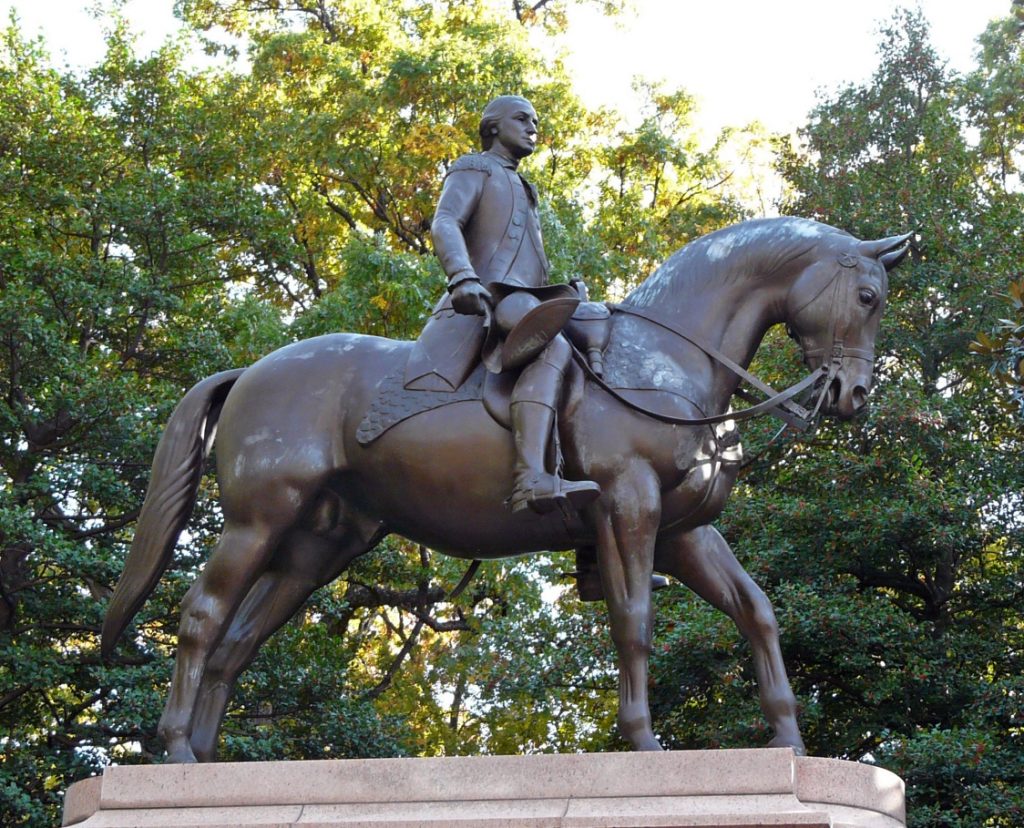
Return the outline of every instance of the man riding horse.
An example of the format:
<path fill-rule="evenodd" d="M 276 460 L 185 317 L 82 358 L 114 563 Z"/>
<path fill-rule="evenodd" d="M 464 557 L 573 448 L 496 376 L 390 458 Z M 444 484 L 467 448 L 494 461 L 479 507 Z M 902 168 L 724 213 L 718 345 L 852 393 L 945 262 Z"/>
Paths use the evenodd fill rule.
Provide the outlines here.
<path fill-rule="evenodd" d="M 406 373 L 406 387 L 430 390 L 455 390 L 478 363 L 482 347 L 485 364 L 492 372 L 519 371 L 511 396 L 510 412 L 516 452 L 513 489 L 507 503 L 514 512 L 529 507 L 542 514 L 569 503 L 578 509 L 600 496 L 600 486 L 589 480 L 569 481 L 550 471 L 549 454 L 564 377 L 572 358 L 571 346 L 560 332 L 580 300 L 576 289 L 567 285 L 548 285 L 549 264 L 543 249 L 535 188 L 518 171 L 519 162 L 535 150 L 538 118 L 530 102 L 519 96 L 500 96 L 486 105 L 479 128 L 483 151 L 462 156 L 449 168 L 431 228 L 436 252 L 448 280 L 448 295 L 439 303 L 418 342 Z"/>

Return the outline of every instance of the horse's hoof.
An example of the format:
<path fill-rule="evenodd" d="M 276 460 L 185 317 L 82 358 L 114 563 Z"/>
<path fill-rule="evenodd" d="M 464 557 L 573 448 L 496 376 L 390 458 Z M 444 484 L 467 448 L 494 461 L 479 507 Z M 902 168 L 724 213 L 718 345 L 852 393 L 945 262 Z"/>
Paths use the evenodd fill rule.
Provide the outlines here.
<path fill-rule="evenodd" d="M 791 748 L 796 756 L 807 756 L 806 748 L 802 740 L 795 742 L 777 737 L 775 737 L 768 743 L 767 748 Z"/>
<path fill-rule="evenodd" d="M 659 752 L 664 750 L 657 739 L 651 731 L 645 729 L 636 731 L 630 735 L 623 734 L 631 746 L 633 751 L 654 752 Z M 624 732 L 620 729 L 620 733 Z"/>
<path fill-rule="evenodd" d="M 168 746 L 166 763 L 171 764 L 191 764 L 198 763 L 198 759 L 192 750 L 190 745 L 186 742 L 182 745 Z"/>

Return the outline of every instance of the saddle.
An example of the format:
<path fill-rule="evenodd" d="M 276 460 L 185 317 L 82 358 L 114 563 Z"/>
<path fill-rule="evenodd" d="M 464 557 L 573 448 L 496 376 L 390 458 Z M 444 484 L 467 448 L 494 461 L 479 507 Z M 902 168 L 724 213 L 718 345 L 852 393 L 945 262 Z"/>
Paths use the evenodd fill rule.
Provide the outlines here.
<path fill-rule="evenodd" d="M 364 445 L 371 443 L 395 425 L 421 413 L 460 402 L 479 400 L 496 423 L 511 431 L 509 406 L 512 391 L 519 373 L 515 364 L 499 373 L 494 370 L 494 359 L 476 358 L 476 365 L 466 372 L 463 380 L 453 388 L 446 382 L 422 383 L 425 376 L 437 379 L 447 373 L 432 368 L 424 361 L 424 349 L 414 348 L 407 363 L 382 379 L 375 395 L 356 432 L 357 441 Z M 603 372 L 603 353 L 610 335 L 610 311 L 603 303 L 581 302 L 562 330 L 577 348 L 586 353 L 592 370 L 600 376 Z M 468 347 L 483 348 L 485 357 L 497 354 L 500 365 L 501 350 L 487 347 L 484 330 L 474 317 L 460 316 L 451 321 L 466 320 L 474 323 L 481 332 L 479 337 L 459 337 L 456 350 L 461 358 Z M 505 341 L 505 362 L 509 363 L 508 354 L 516 350 L 516 339 L 528 339 L 526 334 Z M 410 374 L 417 375 L 410 381 Z"/>
<path fill-rule="evenodd" d="M 377 392 L 355 433 L 359 444 L 368 445 L 394 426 L 421 413 L 464 401 L 482 401 L 485 408 L 495 421 L 505 429 L 511 430 L 509 403 L 517 372 L 493 374 L 480 362 L 459 387 L 452 391 L 426 390 L 413 390 L 405 387 L 405 365 L 385 376 L 378 385 Z"/>

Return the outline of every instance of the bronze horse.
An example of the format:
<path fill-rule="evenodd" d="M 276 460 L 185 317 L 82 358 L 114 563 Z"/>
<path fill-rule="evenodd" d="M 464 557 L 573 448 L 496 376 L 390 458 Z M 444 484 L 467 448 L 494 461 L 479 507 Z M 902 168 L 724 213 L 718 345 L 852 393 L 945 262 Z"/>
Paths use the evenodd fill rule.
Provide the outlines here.
<path fill-rule="evenodd" d="M 578 516 L 511 511 L 502 503 L 510 488 L 513 438 L 474 400 L 417 414 L 365 446 L 354 435 L 382 377 L 401 369 L 412 343 L 338 333 L 295 343 L 272 353 L 252 366 L 211 376 L 190 389 L 171 417 L 155 455 L 152 478 L 126 566 L 109 606 L 103 632 L 103 651 L 109 653 L 164 571 L 193 507 L 205 457 L 218 430 L 217 467 L 225 525 L 218 546 L 182 603 L 176 664 L 160 731 L 173 762 L 214 760 L 219 729 L 234 682 L 265 640 L 288 620 L 317 588 L 331 581 L 391 532 L 461 559 L 490 559 L 544 550 L 595 547 L 620 672 L 618 727 L 637 750 L 659 750 L 648 707 L 647 676 L 652 626 L 651 571 L 673 576 L 732 618 L 752 646 L 762 709 L 775 734 L 770 744 L 804 750 L 772 607 L 710 523 L 719 514 L 736 477 L 738 447 L 725 426 L 686 425 L 646 416 L 575 370 L 559 425 L 567 475 L 599 482 L 603 494 Z M 887 291 L 887 273 L 907 254 L 907 235 L 868 242 L 813 220 L 783 218 L 747 222 L 712 233 L 681 249 L 624 300 L 625 313 L 615 313 L 606 358 L 608 365 L 642 363 L 649 381 L 622 385 L 621 397 L 667 414 L 694 419 L 726 412 L 739 382 L 737 374 L 685 337 L 703 341 L 743 367 L 749 364 L 768 328 L 785 322 L 812 370 L 831 364 L 820 380 L 823 413 L 849 419 L 863 407 L 871 384 L 873 347 Z"/>

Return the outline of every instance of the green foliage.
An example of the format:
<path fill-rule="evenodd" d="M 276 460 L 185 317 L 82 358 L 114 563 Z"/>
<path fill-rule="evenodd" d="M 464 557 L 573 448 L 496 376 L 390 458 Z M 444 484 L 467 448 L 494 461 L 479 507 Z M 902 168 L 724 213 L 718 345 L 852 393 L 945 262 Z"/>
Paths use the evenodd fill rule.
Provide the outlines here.
<path fill-rule="evenodd" d="M 478 113 L 494 94 L 522 90 L 537 104 L 544 141 L 525 169 L 542 191 L 542 219 L 556 280 L 583 274 L 598 298 L 619 296 L 683 242 L 745 215 L 723 157 L 765 144 L 756 132 L 728 132 L 710 149 L 694 142 L 689 95 L 640 82 L 643 116 L 635 128 L 580 104 L 560 63 L 539 58 L 528 36 L 563 34 L 567 2 L 235 2 L 180 0 L 177 11 L 200 38 L 222 28 L 242 38 L 249 64 L 207 73 L 186 69 L 177 44 L 141 58 L 115 15 L 104 62 L 85 74 L 55 72 L 42 48 L 9 28 L 0 45 L 0 717 L 0 810 L 12 825 L 53 825 L 64 787 L 107 764 L 160 761 L 156 725 L 166 692 L 180 600 L 219 536 L 215 480 L 208 476 L 172 567 L 109 664 L 99 661 L 97 636 L 106 599 L 123 563 L 161 427 L 182 392 L 209 373 L 250 362 L 292 339 L 346 329 L 404 339 L 415 335 L 444 284 L 429 244 L 429 223 L 446 165 L 475 145 Z M 799 147 L 782 149 L 778 163 L 794 194 L 787 209 L 871 237 L 915 230 L 913 262 L 893 277 L 871 414 L 850 426 L 826 426 L 809 440 L 767 444 L 770 424 L 755 424 L 745 434 L 750 464 L 721 527 L 776 605 L 811 752 L 881 763 L 906 777 L 914 825 L 1015 825 L 1021 818 L 1021 553 L 1019 427 L 991 376 L 1012 381 L 1021 325 L 1020 42 L 1012 25 L 996 22 L 983 36 L 977 72 L 958 78 L 941 67 L 918 16 L 902 15 L 882 33 L 879 70 L 869 84 L 840 90 L 815 109 Z M 466 565 L 393 537 L 310 600 L 241 677 L 222 735 L 224 759 L 303 758 L 624 749 L 614 734 L 616 667 L 601 605 L 581 605 L 558 580 L 573 565 L 563 555 L 486 564 L 461 598 L 445 598 Z M 652 696 L 658 734 L 671 747 L 751 746 L 767 741 L 746 647 L 726 619 L 678 586 L 659 593 Z M 783 384 L 798 372 L 791 343 L 773 333 L 758 360 L 759 374 Z"/>
<path fill-rule="evenodd" d="M 1024 38 L 1019 21 L 1011 18 L 993 23 L 981 37 L 978 68 L 966 78 L 964 92 L 965 107 L 979 137 L 978 148 L 985 160 L 984 174 L 989 189 L 1006 215 L 1006 225 L 1011 226 L 1021 207 L 1020 194 L 1024 139 L 1024 118 L 1019 91 L 1024 80 Z M 992 376 L 1010 390 L 1009 408 L 1024 415 L 1024 280 L 1020 276 L 1019 260 L 1012 261 L 1016 250 L 1012 237 L 1003 241 L 993 253 L 999 258 L 1000 269 L 1012 274 L 1001 295 L 1005 301 L 998 320 L 987 330 L 981 330 L 971 346 L 974 352 L 992 360 Z"/>
<path fill-rule="evenodd" d="M 1006 406 L 1009 411 L 1024 415 L 1024 279 L 1010 283 L 1004 297 L 1006 301 L 1005 313 L 1009 316 L 998 319 L 991 331 L 979 331 L 977 340 L 970 343 L 971 351 L 992 361 L 990 372 L 995 380 L 1004 384 L 1010 389 L 1010 403 Z"/>
<path fill-rule="evenodd" d="M 643 278 L 679 246 L 679 240 L 695 238 L 743 217 L 741 209 L 714 193 L 727 176 L 717 157 L 718 146 L 701 153 L 689 124 L 694 108 L 693 99 L 682 90 L 670 91 L 646 83 L 636 83 L 636 93 L 645 103 L 641 125 L 632 131 L 619 131 L 599 155 L 601 167 L 595 222 L 599 234 L 597 243 L 605 253 L 607 278 L 635 282 Z"/>
<path fill-rule="evenodd" d="M 831 223 L 866 239 L 915 230 L 912 260 L 892 276 L 870 415 L 847 428 L 828 427 L 784 456 L 765 456 L 752 465 L 723 526 L 775 600 L 785 637 L 785 658 L 803 705 L 807 744 L 814 753 L 875 761 L 906 775 L 911 825 L 1014 825 L 1023 809 L 1019 727 L 1013 715 L 989 715 L 994 700 L 1019 698 L 1021 684 L 1019 597 L 1022 569 L 1019 494 L 1022 488 L 1019 426 L 1008 415 L 987 366 L 967 346 L 1000 312 L 999 301 L 1024 253 L 1019 191 L 1008 185 L 995 140 L 986 136 L 979 97 L 996 95 L 1005 75 L 985 70 L 963 79 L 946 71 L 928 44 L 927 27 L 918 14 L 900 13 L 881 31 L 880 65 L 869 85 L 842 89 L 816 107 L 799 148 L 784 150 L 779 166 L 795 190 L 787 210 Z M 1020 143 L 1009 124 L 1000 134 L 1019 155 Z M 968 142 L 969 128 L 978 127 L 982 141 Z"/>
<path fill-rule="evenodd" d="M 119 569 L 128 527 L 135 517 L 158 430 L 186 378 L 209 371 L 223 359 L 215 324 L 204 324 L 207 307 L 221 281 L 205 252 L 211 238 L 206 214 L 194 215 L 188 204 L 202 200 L 211 212 L 235 210 L 235 198 L 215 200 L 198 176 L 183 169 L 184 134 L 169 134 L 165 122 L 188 120 L 205 81 L 180 75 L 172 46 L 143 61 L 130 57 L 122 30 L 113 32 L 105 65 L 84 79 L 61 76 L 49 69 L 39 45 L 25 42 L 13 28 L 4 31 L 0 56 L 4 132 L 0 142 L 0 313 L 3 335 L 0 463 L 3 473 L 0 495 L 0 708 L 5 722 L 0 774 L 6 800 L 1 807 L 13 823 L 47 824 L 68 779 L 89 774 L 128 744 L 153 747 L 139 720 L 116 724 L 104 714 L 118 703 L 118 687 L 149 688 L 149 697 L 138 710 L 154 710 L 167 672 L 151 655 L 132 658 L 134 672 L 101 666 L 95 642 L 105 599 Z M 181 595 L 179 576 L 152 608 L 154 619 L 169 615 L 168 595 Z"/>

